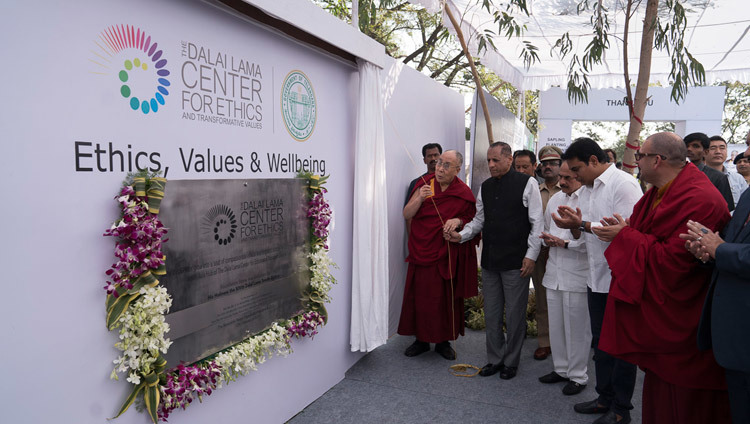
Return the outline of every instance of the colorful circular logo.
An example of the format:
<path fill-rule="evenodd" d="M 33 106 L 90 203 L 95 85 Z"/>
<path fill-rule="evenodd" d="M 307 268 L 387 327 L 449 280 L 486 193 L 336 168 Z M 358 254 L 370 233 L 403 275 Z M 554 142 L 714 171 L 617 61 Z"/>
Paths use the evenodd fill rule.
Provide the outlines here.
<path fill-rule="evenodd" d="M 131 109 L 135 111 L 140 110 L 143 114 L 156 113 L 160 107 L 165 105 L 165 98 L 169 93 L 170 82 L 168 78 L 171 72 L 166 68 L 167 59 L 163 57 L 163 50 L 159 49 L 157 43 L 141 29 L 128 25 L 111 26 L 101 33 L 95 44 L 100 48 L 93 52 L 96 57 L 91 61 L 101 67 L 101 71 L 116 67 L 120 95 L 127 101 Z M 94 72 L 107 75 L 110 72 Z"/>
<path fill-rule="evenodd" d="M 281 110 L 284 123 L 289 134 L 297 141 L 304 141 L 308 139 L 314 130 L 317 116 L 316 99 L 312 85 L 306 75 L 302 71 L 294 70 L 287 75 L 282 85 L 281 100 Z"/>
<path fill-rule="evenodd" d="M 219 204 L 211 208 L 204 216 L 201 223 L 201 229 L 204 234 L 207 234 L 210 239 L 219 244 L 225 246 L 231 243 L 236 236 L 237 226 L 236 217 L 232 209 L 225 205 Z"/>

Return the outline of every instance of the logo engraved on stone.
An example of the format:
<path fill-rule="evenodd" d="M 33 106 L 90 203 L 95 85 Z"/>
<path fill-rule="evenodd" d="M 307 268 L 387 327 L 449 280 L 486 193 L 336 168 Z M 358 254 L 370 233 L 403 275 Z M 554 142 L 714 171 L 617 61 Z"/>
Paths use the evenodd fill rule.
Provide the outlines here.
<path fill-rule="evenodd" d="M 284 123 L 287 130 L 292 137 L 298 141 L 306 141 L 311 135 L 315 126 L 317 115 L 317 108 L 316 99 L 311 82 L 303 72 L 294 70 L 287 75 L 282 85 L 281 100 L 281 110 Z"/>
<path fill-rule="evenodd" d="M 201 231 L 204 235 L 209 237 L 220 245 L 227 245 L 232 242 L 236 235 L 237 224 L 235 215 L 231 208 L 223 204 L 219 204 L 211 208 L 201 220 Z"/>

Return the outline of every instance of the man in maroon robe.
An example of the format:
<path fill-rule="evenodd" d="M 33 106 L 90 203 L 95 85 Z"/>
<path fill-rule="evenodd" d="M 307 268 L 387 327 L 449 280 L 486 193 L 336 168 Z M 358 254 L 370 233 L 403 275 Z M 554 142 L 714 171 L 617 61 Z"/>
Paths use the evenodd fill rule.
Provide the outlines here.
<path fill-rule="evenodd" d="M 599 348 L 614 356 L 639 366 L 646 373 L 643 390 L 643 423 L 729 423 L 729 405 L 724 376 L 711 351 L 699 352 L 696 341 L 698 323 L 709 284 L 710 269 L 703 267 L 685 248 L 679 234 L 687 232 L 688 219 L 698 220 L 713 230 L 722 228 L 730 218 L 726 202 L 704 174 L 692 163 L 685 163 L 686 151 L 679 137 L 673 133 L 659 133 L 649 137 L 635 155 L 643 180 L 654 185 L 636 205 L 628 222 L 617 216 L 604 219 L 603 226 L 593 230 L 603 240 L 612 240 L 605 254 L 613 275 L 600 339 Z"/>
<path fill-rule="evenodd" d="M 444 239 L 444 225 L 449 219 L 460 218 L 462 222 L 470 222 L 476 212 L 475 198 L 468 186 L 456 177 L 463 163 L 462 155 L 453 149 L 443 153 L 437 163 L 436 172 L 425 176 L 417 182 L 408 203 L 404 209 L 404 218 L 412 220 L 408 243 L 409 255 L 406 259 L 408 268 L 398 333 L 402 335 L 416 335 L 416 341 L 406 349 L 405 356 L 416 356 L 430 349 L 430 343 L 436 343 L 435 350 L 446 359 L 455 360 L 455 353 L 449 342 L 464 334 L 464 319 L 463 298 L 477 295 L 477 264 L 475 243 L 450 243 Z"/>

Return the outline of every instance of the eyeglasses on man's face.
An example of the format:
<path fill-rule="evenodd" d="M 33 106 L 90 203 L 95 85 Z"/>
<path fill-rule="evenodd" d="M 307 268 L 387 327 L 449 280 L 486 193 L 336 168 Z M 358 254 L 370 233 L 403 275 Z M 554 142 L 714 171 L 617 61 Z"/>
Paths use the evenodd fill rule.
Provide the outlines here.
<path fill-rule="evenodd" d="M 448 162 L 443 162 L 442 160 L 438 160 L 436 164 L 436 167 L 441 168 L 446 171 L 455 166 L 452 163 Z"/>
<path fill-rule="evenodd" d="M 663 154 L 651 153 L 641 153 L 640 151 L 636 151 L 634 155 L 636 161 L 640 161 L 642 158 L 656 156 L 661 157 L 662 160 L 666 160 L 666 156 L 662 155 Z"/>

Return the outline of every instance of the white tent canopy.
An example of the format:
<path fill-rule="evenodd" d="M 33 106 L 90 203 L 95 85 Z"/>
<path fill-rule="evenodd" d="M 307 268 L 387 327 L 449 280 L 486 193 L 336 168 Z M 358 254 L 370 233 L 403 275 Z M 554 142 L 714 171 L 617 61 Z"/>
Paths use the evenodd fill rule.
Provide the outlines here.
<path fill-rule="evenodd" d="M 569 32 L 574 52 L 581 56 L 592 37 L 591 12 L 576 13 L 577 0 L 528 0 L 529 17 L 520 12 L 514 15 L 519 22 L 527 25 L 523 36 L 509 39 L 503 35 L 493 35 L 496 51 L 489 47 L 479 55 L 477 34 L 490 30 L 498 32 L 492 15 L 483 9 L 479 0 L 408 0 L 434 13 L 440 11 L 446 3 L 460 23 L 463 32 L 468 41 L 470 52 L 505 81 L 522 90 L 545 90 L 554 86 L 567 87 L 569 56 L 563 59 L 551 48 L 562 34 Z M 704 66 L 707 84 L 724 80 L 750 82 L 750 10 L 746 0 L 692 0 L 682 2 L 686 8 L 687 22 L 684 39 L 689 51 Z M 603 0 L 610 26 L 609 46 L 602 64 L 596 65 L 588 76 L 592 88 L 624 87 L 624 69 L 623 34 L 625 13 L 623 0 Z M 639 4 L 630 22 L 628 60 L 632 84 L 637 80 L 642 26 L 646 5 L 645 0 Z M 669 86 L 670 58 L 666 51 L 653 51 L 650 81 Z M 520 56 L 522 41 L 528 41 L 538 48 L 539 60 L 526 70 Z M 443 23 L 451 32 L 455 31 L 443 10 Z M 502 5 L 506 2 L 493 2 Z"/>

